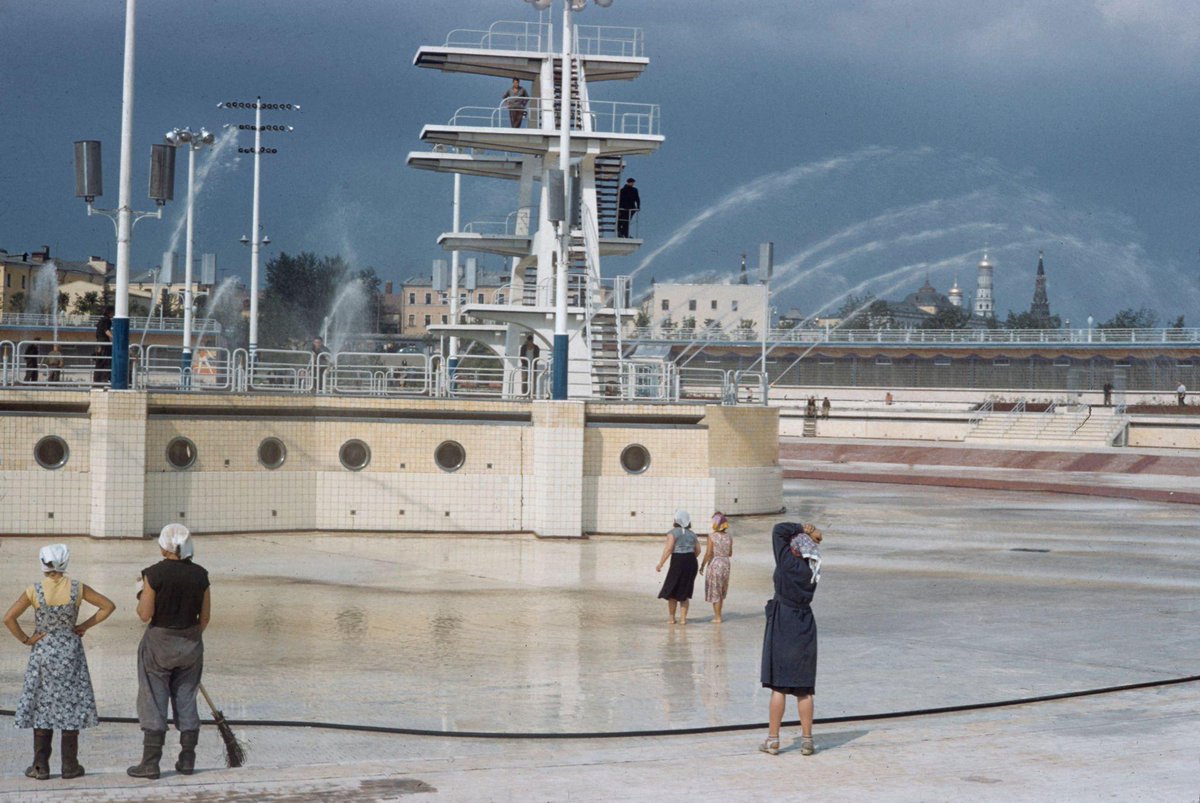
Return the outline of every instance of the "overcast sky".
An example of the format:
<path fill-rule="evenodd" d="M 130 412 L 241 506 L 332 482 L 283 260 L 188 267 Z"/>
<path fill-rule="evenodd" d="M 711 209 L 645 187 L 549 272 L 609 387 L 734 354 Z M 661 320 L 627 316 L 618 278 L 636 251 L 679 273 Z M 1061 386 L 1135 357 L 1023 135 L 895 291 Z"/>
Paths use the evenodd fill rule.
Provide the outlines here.
<path fill-rule="evenodd" d="M 1192 0 L 831 0 L 827 1 L 616 0 L 608 10 L 590 6 L 579 23 L 643 27 L 651 67 L 634 83 L 596 85 L 592 98 L 660 103 L 666 144 L 658 154 L 629 163 L 642 193 L 644 250 L 633 257 L 605 261 L 605 274 L 637 272 L 637 282 L 736 271 L 739 255 L 767 239 L 776 243 L 776 305 L 812 312 L 850 292 L 896 297 L 915 290 L 927 276 L 943 292 L 955 278 L 973 293 L 975 265 L 986 243 L 996 264 L 997 311 L 1028 309 L 1039 248 L 1045 250 L 1052 308 L 1075 322 L 1143 304 L 1200 325 L 1200 163 L 1200 4 Z M 215 108 L 222 99 L 302 103 L 302 113 L 269 115 L 266 122 L 293 124 L 296 132 L 266 136 L 279 153 L 264 158 L 262 218 L 273 249 L 342 255 L 395 281 L 424 270 L 441 254 L 434 240 L 450 224 L 451 177 L 405 168 L 424 123 L 447 121 L 458 106 L 496 104 L 504 81 L 416 69 L 411 62 L 419 45 L 441 43 L 454 28 L 480 29 L 499 19 L 537 20 L 533 8 L 520 0 L 143 0 L 139 3 L 134 194 L 144 209 L 148 150 L 169 128 L 252 122 L 252 115 Z M 0 26 L 6 43 L 0 85 L 0 248 L 19 253 L 45 244 L 68 260 L 115 254 L 112 226 L 73 198 L 72 141 L 87 138 L 105 142 L 105 205 L 116 204 L 124 0 L 0 0 Z M 246 276 L 250 256 L 237 240 L 250 229 L 251 162 L 228 151 L 209 173 L 198 202 L 197 249 L 216 252 L 223 268 Z M 501 219 L 515 207 L 515 184 L 466 178 L 464 220 Z M 177 200 L 162 221 L 142 221 L 134 232 L 135 267 L 157 265 L 184 210 Z M 185 170 L 181 159 L 177 195 L 183 198 Z"/>

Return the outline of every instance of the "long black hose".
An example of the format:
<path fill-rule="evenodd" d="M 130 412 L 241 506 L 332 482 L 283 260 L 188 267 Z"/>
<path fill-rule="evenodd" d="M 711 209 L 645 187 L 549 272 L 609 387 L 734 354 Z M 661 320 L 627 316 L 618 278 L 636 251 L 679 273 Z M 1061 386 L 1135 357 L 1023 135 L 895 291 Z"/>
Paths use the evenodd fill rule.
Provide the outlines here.
<path fill-rule="evenodd" d="M 750 723 L 686 728 L 595 732 L 548 733 L 449 731 L 411 728 L 311 721 L 245 719 L 227 719 L 229 725 L 241 727 L 266 727 L 303 728 L 444 738 L 506 739 L 519 740 L 546 739 L 596 739 L 691 735 L 763 729 L 768 723 Z M 1200 674 L 1182 677 L 1006 700 L 880 713 L 820 718 L 814 720 L 815 724 L 836 724 L 949 714 L 1033 704 L 1191 683 L 1200 681 Z M 101 716 L 99 721 L 109 723 L 136 724 L 138 720 L 132 717 Z M 14 716 L 14 710 L 0 709 L 0 716 Z M 785 726 L 793 727 L 801 724 L 798 720 L 783 722 Z M 213 720 L 203 720 L 205 724 L 214 724 Z"/>

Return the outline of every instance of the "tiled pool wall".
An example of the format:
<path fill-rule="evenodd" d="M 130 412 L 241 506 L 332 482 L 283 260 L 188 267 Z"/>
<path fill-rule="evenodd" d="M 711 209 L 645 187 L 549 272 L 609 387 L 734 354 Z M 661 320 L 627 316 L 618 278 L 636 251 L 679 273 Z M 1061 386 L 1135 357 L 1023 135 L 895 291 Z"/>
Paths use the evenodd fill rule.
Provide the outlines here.
<path fill-rule="evenodd" d="M 782 507 L 778 411 L 761 407 L 626 405 L 550 402 L 523 404 L 451 400 L 187 395 L 132 392 L 46 393 L 13 390 L 0 395 L 0 533 L 136 537 L 157 532 L 166 522 L 181 521 L 199 532 L 342 530 L 396 532 L 533 532 L 542 536 L 577 536 L 588 533 L 658 533 L 670 527 L 673 510 L 683 507 L 701 522 L 715 509 L 741 514 L 776 512 Z"/>

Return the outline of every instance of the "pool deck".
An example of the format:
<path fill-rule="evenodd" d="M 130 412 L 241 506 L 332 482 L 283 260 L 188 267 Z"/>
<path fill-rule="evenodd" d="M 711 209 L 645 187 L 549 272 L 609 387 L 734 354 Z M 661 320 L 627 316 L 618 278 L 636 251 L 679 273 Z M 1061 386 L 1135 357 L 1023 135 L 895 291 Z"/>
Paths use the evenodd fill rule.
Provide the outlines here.
<path fill-rule="evenodd" d="M 38 782 L 23 778 L 31 737 L 0 718 L 0 800 L 204 801 L 455 800 L 766 800 L 803 794 L 820 800 L 1195 800 L 1200 791 L 1194 732 L 1200 682 L 1007 707 L 816 726 L 817 755 L 801 757 L 784 728 L 785 752 L 773 758 L 755 750 L 766 729 L 668 736 L 568 739 L 553 734 L 706 727 L 765 721 L 767 697 L 756 681 L 764 601 L 770 594 L 769 526 L 776 518 L 736 518 L 734 567 L 725 623 L 715 625 L 699 591 L 688 625 L 668 626 L 657 593 L 659 538 L 607 537 L 578 542 L 541 541 L 525 536 L 368 536 L 315 534 L 199 537 L 197 558 L 214 577 L 214 623 L 207 638 L 205 683 L 232 719 L 350 723 L 447 731 L 534 732 L 551 735 L 539 739 L 396 735 L 303 727 L 237 726 L 250 751 L 246 768 L 223 770 L 216 730 L 203 729 L 197 775 L 174 774 L 175 733 L 169 734 L 162 781 L 134 781 L 122 772 L 141 752 L 136 725 L 105 724 L 80 739 L 86 778 Z M 827 532 L 822 580 L 814 608 L 822 633 L 816 716 L 837 717 L 979 703 L 1183 677 L 1196 673 L 1200 628 L 1194 508 L 1185 505 L 1052 494 L 790 479 L 786 487 L 789 519 L 816 520 Z M 120 607 L 111 620 L 87 635 L 88 652 L 101 715 L 128 716 L 134 704 L 133 662 L 140 626 L 132 615 L 131 580 L 154 558 L 151 542 L 72 539 L 73 574 L 113 597 Z M 6 538 L 0 545 L 0 592 L 13 598 L 32 578 L 37 539 Z M 15 641 L 4 641 L 0 656 L 0 708 L 15 704 L 26 654 Z"/>

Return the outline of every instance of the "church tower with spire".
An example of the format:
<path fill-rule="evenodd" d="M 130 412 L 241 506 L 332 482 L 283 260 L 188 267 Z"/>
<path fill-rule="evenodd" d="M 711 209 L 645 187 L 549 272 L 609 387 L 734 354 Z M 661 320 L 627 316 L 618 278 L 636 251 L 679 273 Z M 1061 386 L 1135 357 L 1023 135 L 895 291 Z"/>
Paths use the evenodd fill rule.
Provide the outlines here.
<path fill-rule="evenodd" d="M 974 303 L 974 316 L 981 319 L 994 319 L 993 282 L 993 265 L 988 261 L 986 248 L 983 257 L 978 266 L 977 288 Z"/>
<path fill-rule="evenodd" d="M 948 299 L 950 304 L 961 309 L 963 305 L 963 293 L 958 283 L 957 276 L 956 276 L 952 287 L 948 293 Z"/>
<path fill-rule="evenodd" d="M 1039 324 L 1043 329 L 1049 325 L 1051 316 L 1046 287 L 1046 279 L 1044 267 L 1044 253 L 1039 250 L 1039 258 L 1036 275 L 1034 295 L 1030 310 L 1030 314 Z"/>

